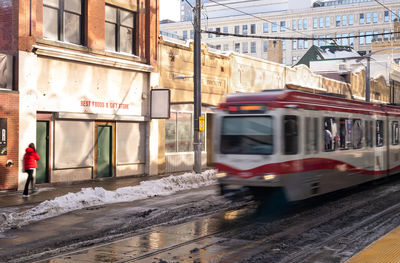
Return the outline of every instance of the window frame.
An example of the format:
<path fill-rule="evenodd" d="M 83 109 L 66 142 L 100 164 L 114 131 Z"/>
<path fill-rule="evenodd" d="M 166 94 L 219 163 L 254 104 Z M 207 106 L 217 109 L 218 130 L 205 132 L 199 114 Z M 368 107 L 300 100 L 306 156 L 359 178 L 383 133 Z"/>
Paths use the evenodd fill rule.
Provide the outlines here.
<path fill-rule="evenodd" d="M 391 132 L 392 130 L 391 143 L 393 145 L 398 145 L 400 141 L 399 140 L 399 125 L 398 121 L 392 121 L 391 124 Z"/>
<path fill-rule="evenodd" d="M 106 42 L 105 49 L 106 51 L 130 54 L 137 55 L 137 42 L 136 44 L 137 38 L 137 12 L 135 12 L 118 6 L 107 4 L 105 6 L 106 9 L 108 5 L 108 7 L 115 8 L 117 12 L 116 17 L 116 21 L 115 23 L 107 21 L 107 19 L 105 19 L 105 24 L 110 23 L 114 24 L 116 28 L 115 37 L 115 50 L 111 50 L 107 48 L 107 44 Z M 121 27 L 129 28 L 126 26 L 122 25 L 121 20 L 121 11 L 123 11 L 128 12 L 133 14 L 132 39 L 132 53 L 125 52 L 121 52 L 121 38 Z M 192 31 L 190 31 L 190 37 L 192 40 Z M 106 30 L 105 35 L 107 35 L 107 31 Z M 104 38 L 107 39 L 107 36 Z"/>
<path fill-rule="evenodd" d="M 46 5 L 43 0 L 43 18 L 42 22 L 43 26 L 43 38 L 55 41 L 59 41 L 76 45 L 80 45 L 82 46 L 86 45 L 85 40 L 85 22 L 86 18 L 85 5 L 85 1 L 80 0 L 81 4 L 81 13 L 79 14 L 73 11 L 67 10 L 65 8 L 65 2 L 68 0 L 58 0 L 58 8 L 50 5 Z M 65 41 L 65 13 L 69 13 L 75 15 L 79 15 L 79 31 L 80 29 L 79 37 L 80 39 L 78 43 L 69 42 Z M 45 8 L 53 9 L 57 11 L 57 39 L 55 39 L 44 37 L 45 34 L 44 29 L 44 18 Z"/>
<path fill-rule="evenodd" d="M 385 140 L 384 125 L 384 121 L 382 120 L 376 120 L 375 124 L 376 129 L 375 134 L 376 135 L 375 138 L 376 147 L 383 147 L 385 144 Z M 379 135 L 382 136 L 382 140 L 380 142 L 379 139 Z M 381 125 L 378 125 L 378 123 L 381 123 Z M 382 129 L 379 129 L 380 128 Z"/>
<path fill-rule="evenodd" d="M 283 116 L 282 128 L 283 134 L 282 139 L 283 137 L 283 148 L 282 150 L 284 155 L 295 155 L 299 153 L 299 126 L 300 120 L 299 116 L 295 115 L 289 115 L 289 114 Z M 288 123 L 285 121 L 289 121 L 291 120 L 295 120 L 295 131 L 293 131 L 294 135 L 287 133 L 286 124 Z M 292 144 L 294 148 L 289 151 L 290 146 L 292 146 Z M 288 139 L 290 136 L 290 140 Z"/>

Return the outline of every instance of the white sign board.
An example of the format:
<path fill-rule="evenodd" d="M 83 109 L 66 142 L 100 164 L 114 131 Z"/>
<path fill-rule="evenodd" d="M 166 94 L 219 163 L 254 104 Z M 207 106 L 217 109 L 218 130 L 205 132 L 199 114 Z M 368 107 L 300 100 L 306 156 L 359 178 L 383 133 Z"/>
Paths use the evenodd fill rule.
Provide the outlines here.
<path fill-rule="evenodd" d="M 168 89 L 154 89 L 152 90 L 151 91 L 151 108 L 150 117 L 153 119 L 169 119 L 170 117 L 170 90 Z"/>

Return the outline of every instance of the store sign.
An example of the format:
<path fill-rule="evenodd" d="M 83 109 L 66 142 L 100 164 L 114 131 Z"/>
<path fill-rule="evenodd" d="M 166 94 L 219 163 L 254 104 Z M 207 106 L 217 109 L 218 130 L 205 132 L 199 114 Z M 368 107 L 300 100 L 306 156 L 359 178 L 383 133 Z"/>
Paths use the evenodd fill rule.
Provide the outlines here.
<path fill-rule="evenodd" d="M 7 119 L 3 118 L 0 118 L 0 155 L 7 155 Z"/>

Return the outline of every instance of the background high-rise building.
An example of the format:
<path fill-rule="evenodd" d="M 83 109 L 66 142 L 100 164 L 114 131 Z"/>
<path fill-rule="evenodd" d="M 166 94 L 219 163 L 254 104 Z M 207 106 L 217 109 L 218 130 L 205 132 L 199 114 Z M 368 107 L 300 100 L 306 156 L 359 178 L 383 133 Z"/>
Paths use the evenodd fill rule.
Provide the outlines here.
<path fill-rule="evenodd" d="M 181 21 L 192 21 L 193 19 L 193 8 L 195 5 L 196 0 L 182 0 L 181 3 L 180 16 L 181 14 Z M 209 1 L 206 0 L 201 0 L 201 4 L 203 5 Z"/>
<path fill-rule="evenodd" d="M 258 36 L 279 38 L 283 36 L 282 42 L 283 54 L 282 63 L 289 65 L 295 64 L 312 45 L 321 46 L 331 44 L 327 38 L 334 38 L 336 44 L 351 47 L 361 54 L 365 54 L 371 51 L 372 43 L 379 41 L 383 42 L 396 39 L 393 22 L 400 17 L 400 0 L 386 0 L 383 6 L 373 0 L 347 0 L 325 1 L 295 0 L 256 0 L 252 1 L 238 0 L 207 0 L 202 11 L 202 29 L 204 30 L 248 36 L 249 37 L 229 36 L 202 33 L 202 42 L 216 49 L 224 51 L 233 51 L 268 60 L 268 39 L 263 39 Z M 183 39 L 193 39 L 193 26 L 192 22 L 185 20 L 180 22 L 163 24 L 159 27 L 163 31 L 168 31 L 177 35 Z"/>

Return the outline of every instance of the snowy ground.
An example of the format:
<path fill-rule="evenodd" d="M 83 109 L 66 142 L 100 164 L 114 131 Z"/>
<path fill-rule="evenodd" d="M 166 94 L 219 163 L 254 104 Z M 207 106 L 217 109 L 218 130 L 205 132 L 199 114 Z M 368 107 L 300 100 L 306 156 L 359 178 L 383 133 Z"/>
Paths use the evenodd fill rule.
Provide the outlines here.
<path fill-rule="evenodd" d="M 100 187 L 92 188 L 83 188 L 80 192 L 67 194 L 56 198 L 52 200 L 47 200 L 34 207 L 24 211 L 18 212 L 5 212 L 0 215 L 0 233 L 12 228 L 18 228 L 22 226 L 48 218 L 54 217 L 69 212 L 89 207 L 115 203 L 128 202 L 145 199 L 150 197 L 170 195 L 179 191 L 197 188 L 210 185 L 216 183 L 215 176 L 215 170 L 208 170 L 200 174 L 188 173 L 176 176 L 172 175 L 158 180 L 143 181 L 140 185 L 120 188 L 114 191 L 108 191 Z"/>

